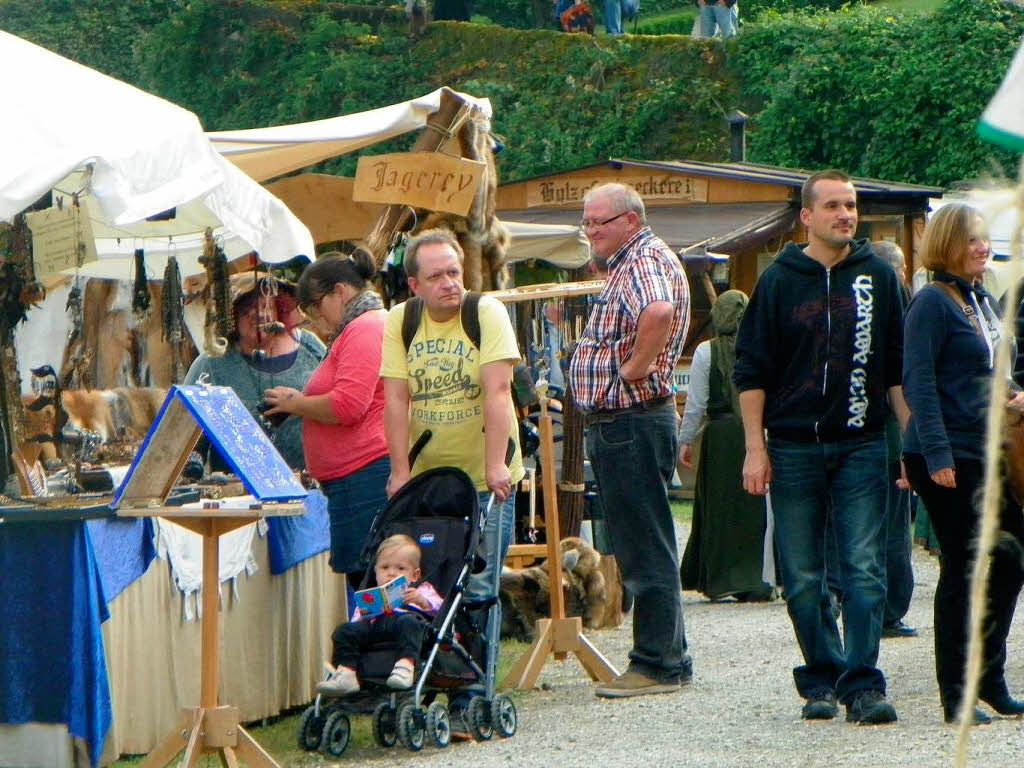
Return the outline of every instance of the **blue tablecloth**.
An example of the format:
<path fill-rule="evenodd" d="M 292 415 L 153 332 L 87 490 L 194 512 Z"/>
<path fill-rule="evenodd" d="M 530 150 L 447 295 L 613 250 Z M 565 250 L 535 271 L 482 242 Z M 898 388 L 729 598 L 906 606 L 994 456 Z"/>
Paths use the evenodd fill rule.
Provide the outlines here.
<path fill-rule="evenodd" d="M 328 550 L 330 545 L 329 519 L 327 509 L 327 498 L 318 490 L 312 490 L 304 501 L 306 512 L 300 516 L 267 517 L 268 527 L 268 548 L 271 574 L 278 575 L 312 556 Z"/>
<path fill-rule="evenodd" d="M 108 618 L 103 582 L 85 522 L 77 521 L 0 524 L 0 571 L 3 575 L 0 606 L 0 722 L 18 724 L 29 722 L 66 723 L 71 734 L 86 740 L 93 765 L 98 764 L 105 737 L 113 718 L 100 624 Z"/>
<path fill-rule="evenodd" d="M 108 602 L 112 601 L 128 586 L 143 575 L 156 555 L 153 522 L 151 518 L 111 518 L 91 520 L 86 523 L 102 583 L 104 594 Z"/>

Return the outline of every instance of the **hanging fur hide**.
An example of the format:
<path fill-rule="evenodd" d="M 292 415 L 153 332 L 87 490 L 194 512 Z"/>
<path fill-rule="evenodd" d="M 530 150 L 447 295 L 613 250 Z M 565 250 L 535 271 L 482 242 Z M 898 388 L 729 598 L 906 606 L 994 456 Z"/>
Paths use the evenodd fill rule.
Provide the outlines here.
<path fill-rule="evenodd" d="M 207 278 L 206 295 L 206 317 L 204 339 L 205 352 L 213 356 L 220 357 L 227 351 L 229 337 L 234 329 L 234 318 L 231 310 L 230 285 L 227 260 L 224 252 L 213 240 L 211 231 L 207 230 L 205 251 L 199 260 L 205 269 Z"/>

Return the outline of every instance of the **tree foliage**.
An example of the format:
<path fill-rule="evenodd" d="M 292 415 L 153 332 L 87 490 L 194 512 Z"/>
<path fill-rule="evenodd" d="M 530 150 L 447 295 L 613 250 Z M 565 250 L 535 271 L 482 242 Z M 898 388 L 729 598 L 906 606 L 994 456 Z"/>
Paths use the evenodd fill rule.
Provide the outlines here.
<path fill-rule="evenodd" d="M 495 131 L 506 139 L 500 170 L 506 180 L 577 167 L 612 157 L 724 159 L 728 148 L 724 112 L 738 107 L 753 117 L 748 144 L 750 160 L 801 168 L 840 167 L 859 175 L 939 185 L 993 170 L 1013 174 L 1013 157 L 977 139 L 974 124 L 998 85 L 1024 30 L 1024 10 L 992 0 L 950 0 L 937 13 L 906 16 L 861 4 L 830 12 L 811 9 L 781 13 L 769 9 L 725 45 L 680 35 L 603 37 L 448 23 L 432 24 L 424 37 L 410 42 L 403 23 L 354 21 L 341 4 L 303 0 L 133 0 L 0 0 L 0 26 L 196 111 L 208 129 L 228 129 L 306 121 L 374 108 L 417 96 L 444 85 L 492 99 Z M 477 12 L 488 4 L 526 8 L 532 0 L 477 0 Z M 353 158 L 326 163 L 327 171 L 352 172 Z M 371 149 L 392 152 L 409 145 L 408 137 Z M 758 0 L 740 0 L 746 15 Z"/>
<path fill-rule="evenodd" d="M 1013 174 L 1013 158 L 977 138 L 975 123 L 998 86 L 1024 29 L 1024 11 L 993 0 L 951 0 L 934 14 L 904 16 L 880 8 L 858 7 L 827 13 L 777 15 L 747 27 L 741 39 L 729 46 L 730 64 L 742 79 L 743 109 L 756 117 L 748 146 L 751 160 L 801 168 L 840 167 L 859 175 L 921 183 L 943 185 L 993 169 Z"/>

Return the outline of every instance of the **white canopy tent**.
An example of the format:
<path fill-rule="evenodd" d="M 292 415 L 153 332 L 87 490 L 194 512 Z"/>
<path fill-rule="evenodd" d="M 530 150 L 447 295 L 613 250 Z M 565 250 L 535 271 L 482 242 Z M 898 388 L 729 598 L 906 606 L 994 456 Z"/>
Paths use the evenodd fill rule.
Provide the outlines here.
<path fill-rule="evenodd" d="M 264 262 L 282 262 L 300 254 L 313 255 L 313 242 L 307 228 L 275 197 L 223 159 L 205 136 L 194 113 L 8 34 L 0 31 L 0 69 L 19 74 L 7 82 L 5 112 L 0 131 L 0 220 L 9 220 L 55 186 L 65 192 L 80 191 L 98 238 L 98 252 L 106 257 L 81 273 L 105 277 L 128 277 L 127 261 L 119 256 L 142 246 L 147 252 L 147 272 L 161 277 L 168 250 L 181 256 L 183 276 L 196 271 L 185 257 L 200 250 L 194 246 L 206 225 L 215 224 L 215 232 L 230 253 L 257 251 Z M 163 222 L 147 222 L 143 219 L 179 206 L 193 214 Z M 148 238 L 153 239 L 126 243 L 124 238 Z"/>
<path fill-rule="evenodd" d="M 534 259 L 543 260 L 563 269 L 576 269 L 586 264 L 590 256 L 589 242 L 577 226 L 569 225 L 549 225 L 501 220 L 502 224 L 510 231 L 511 243 L 508 254 L 509 261 L 513 263 Z"/>
<path fill-rule="evenodd" d="M 262 182 L 334 157 L 349 154 L 365 147 L 425 127 L 429 116 L 440 108 L 442 93 L 447 89 L 441 88 L 416 99 L 367 111 L 304 123 L 231 131 L 211 132 L 207 134 L 218 151 L 252 178 Z M 492 117 L 491 103 L 487 100 L 452 91 L 461 100 L 477 107 L 488 120 Z"/>

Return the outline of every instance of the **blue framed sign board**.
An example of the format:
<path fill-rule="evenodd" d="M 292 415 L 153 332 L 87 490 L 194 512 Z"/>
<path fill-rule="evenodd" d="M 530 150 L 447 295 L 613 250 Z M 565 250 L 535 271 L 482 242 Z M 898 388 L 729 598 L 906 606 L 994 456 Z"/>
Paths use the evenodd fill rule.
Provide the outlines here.
<path fill-rule="evenodd" d="M 308 495 L 306 491 L 231 387 L 196 385 L 174 385 L 170 390 L 125 477 L 114 496 L 113 505 L 149 506 L 163 503 L 200 436 L 206 436 L 239 478 L 249 493 L 261 502 L 281 502 L 300 501 Z"/>

